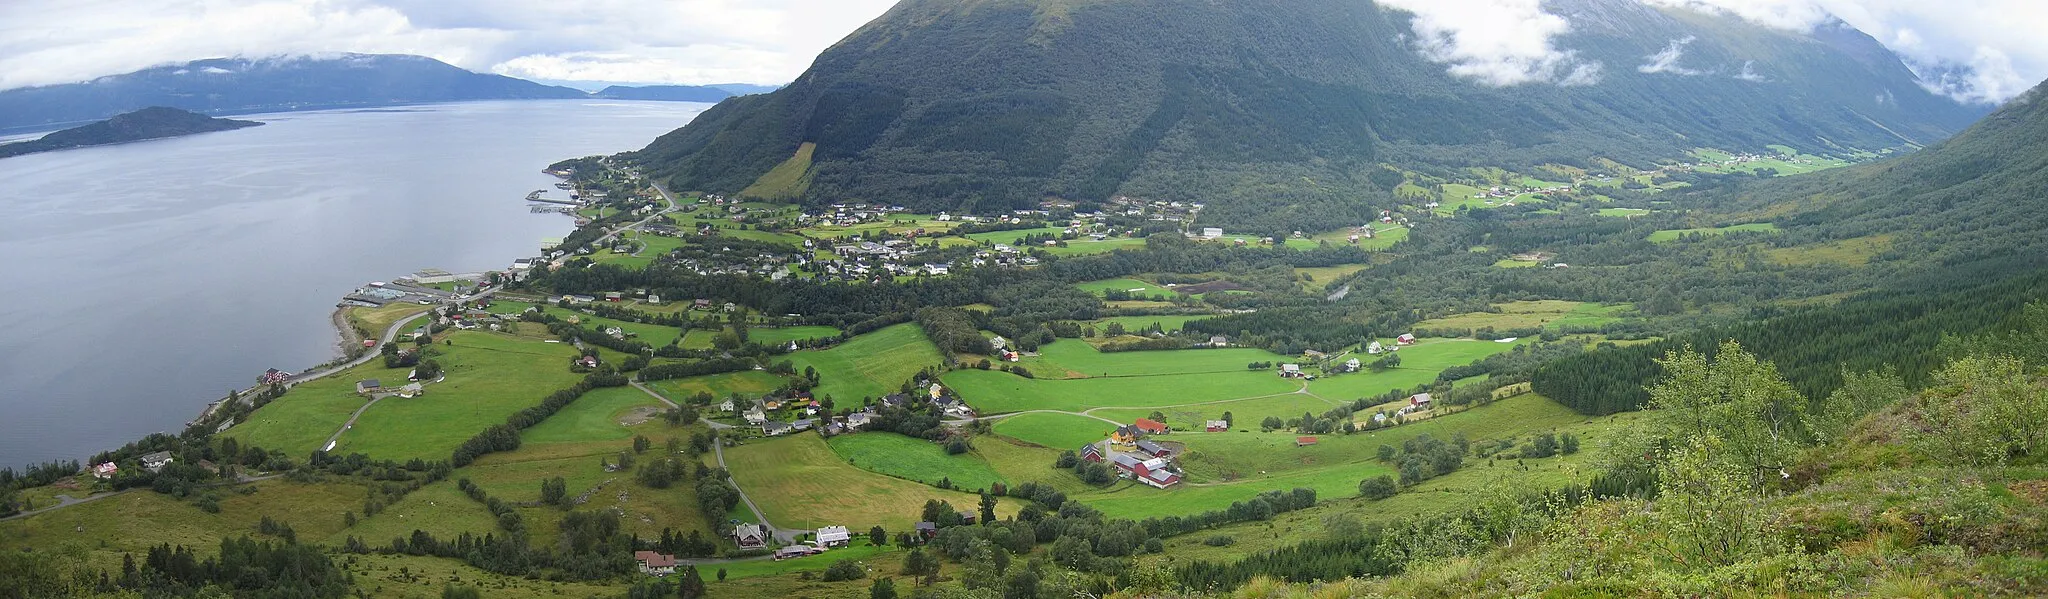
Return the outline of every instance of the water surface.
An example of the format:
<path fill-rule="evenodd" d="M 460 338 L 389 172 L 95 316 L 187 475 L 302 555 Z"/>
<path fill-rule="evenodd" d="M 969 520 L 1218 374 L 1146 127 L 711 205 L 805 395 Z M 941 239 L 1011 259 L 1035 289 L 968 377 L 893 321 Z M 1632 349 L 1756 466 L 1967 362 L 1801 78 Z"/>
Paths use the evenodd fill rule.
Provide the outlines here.
<path fill-rule="evenodd" d="M 429 267 L 458 272 L 503 268 L 515 258 L 537 255 L 540 239 L 566 235 L 574 225 L 567 216 L 530 214 L 522 197 L 557 181 L 539 170 L 562 158 L 635 149 L 692 119 L 706 104 L 570 100 L 459 103 L 396 108 L 237 116 L 266 126 L 179 138 L 0 159 L 0 279 L 8 293 L 0 302 L 0 466 L 83 457 L 155 431 L 174 432 L 230 388 L 247 388 L 266 367 L 297 371 L 333 358 L 337 339 L 328 318 L 340 296 L 366 281 L 384 280 Z"/>

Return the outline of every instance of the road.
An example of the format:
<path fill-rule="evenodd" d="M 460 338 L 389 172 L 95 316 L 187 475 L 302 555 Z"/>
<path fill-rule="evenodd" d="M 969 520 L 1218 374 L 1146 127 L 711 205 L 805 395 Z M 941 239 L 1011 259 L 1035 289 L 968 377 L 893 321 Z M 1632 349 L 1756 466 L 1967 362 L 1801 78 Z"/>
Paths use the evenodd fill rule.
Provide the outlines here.
<path fill-rule="evenodd" d="M 742 501 L 756 516 L 760 523 L 775 539 L 784 544 L 792 543 L 805 531 L 787 531 L 777 528 L 766 518 L 765 513 L 746 493 L 742 487 L 735 482 L 730 485 L 739 495 Z M 679 407 L 677 403 L 638 381 L 631 381 L 629 384 L 671 407 Z M 723 440 L 721 436 L 714 435 L 714 454 L 718 466 L 730 472 L 723 456 Z M 701 419 L 715 431 L 734 427 L 706 419 Z M 697 560 L 690 562 L 700 564 L 721 563 L 739 560 Z"/>
<path fill-rule="evenodd" d="M 676 211 L 679 207 L 672 193 L 658 182 L 649 179 L 650 184 L 659 192 L 668 206 L 643 219 L 608 230 L 604 235 L 592 241 L 589 245 L 600 245 L 612 239 L 624 231 L 631 230 Z M 559 267 L 566 263 L 577 255 L 571 253 L 551 262 L 552 266 Z"/>

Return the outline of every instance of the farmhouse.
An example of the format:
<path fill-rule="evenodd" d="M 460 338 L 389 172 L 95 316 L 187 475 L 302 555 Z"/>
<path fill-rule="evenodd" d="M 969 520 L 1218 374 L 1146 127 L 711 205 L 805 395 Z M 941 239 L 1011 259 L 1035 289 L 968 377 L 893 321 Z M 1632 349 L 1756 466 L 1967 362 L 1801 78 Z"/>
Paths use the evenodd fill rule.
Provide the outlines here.
<path fill-rule="evenodd" d="M 1303 375 L 1298 364 L 1289 363 L 1281 365 L 1280 375 L 1284 378 L 1295 378 Z"/>
<path fill-rule="evenodd" d="M 1166 488 L 1179 483 L 1181 479 L 1179 474 L 1170 470 L 1171 462 L 1161 458 L 1155 458 L 1148 460 L 1141 460 L 1131 454 L 1116 454 L 1111 461 L 1124 477 L 1134 479 L 1156 488 Z"/>
<path fill-rule="evenodd" d="M 756 549 L 763 548 L 766 543 L 766 536 L 761 526 L 757 524 L 743 523 L 735 526 L 733 533 L 736 545 L 741 549 Z"/>
<path fill-rule="evenodd" d="M 1431 404 L 1432 398 L 1429 393 L 1419 393 L 1411 396 L 1410 401 L 1411 406 L 1420 409 L 1427 409 Z"/>
<path fill-rule="evenodd" d="M 767 421 L 764 408 L 761 404 L 757 403 L 746 411 L 743 417 L 748 423 L 758 425 Z"/>
<path fill-rule="evenodd" d="M 1397 343 L 1401 345 L 1410 345 L 1416 343 L 1417 339 L 1413 334 L 1401 334 L 1396 339 Z"/>
<path fill-rule="evenodd" d="M 677 560 L 672 556 L 663 554 L 653 551 L 635 551 L 634 558 L 643 574 L 662 576 L 673 573 Z"/>
<path fill-rule="evenodd" d="M 922 541 L 928 540 L 937 535 L 938 528 L 935 523 L 927 521 L 921 521 L 914 524 L 914 529 L 917 537 Z"/>
<path fill-rule="evenodd" d="M 1222 420 L 1208 420 L 1205 425 L 1205 432 L 1226 432 L 1229 427 L 1229 422 Z"/>
<path fill-rule="evenodd" d="M 107 479 L 111 478 L 118 473 L 118 467 L 112 462 L 104 462 L 92 468 L 92 475 L 96 478 L 103 479 Z"/>
<path fill-rule="evenodd" d="M 768 436 L 778 436 L 788 433 L 792 431 L 792 426 L 788 423 L 777 421 L 768 421 L 761 424 L 762 432 Z"/>
<path fill-rule="evenodd" d="M 1136 442 L 1142 436 L 1142 432 L 1134 426 L 1129 425 L 1119 426 L 1119 427 L 1113 431 L 1109 440 L 1113 443 L 1119 445 L 1130 445 Z"/>
<path fill-rule="evenodd" d="M 854 430 L 858 430 L 868 425 L 870 421 L 870 416 L 868 412 L 864 411 L 852 413 L 845 417 L 845 426 L 849 429 Z"/>
<path fill-rule="evenodd" d="M 818 529 L 816 533 L 816 541 L 820 546 L 829 547 L 846 547 L 850 542 L 851 535 L 846 526 L 827 526 Z"/>
<path fill-rule="evenodd" d="M 1171 431 L 1166 424 L 1145 418 L 1140 418 L 1135 420 L 1133 426 L 1143 433 L 1150 434 L 1165 434 Z"/>
<path fill-rule="evenodd" d="M 735 410 L 736 406 L 735 402 L 733 398 L 728 397 L 718 404 L 718 410 L 726 412 L 731 412 Z"/>
<path fill-rule="evenodd" d="M 1380 342 L 1375 340 L 1370 342 L 1367 346 L 1367 354 L 1377 355 L 1385 351 L 1384 348 Z"/>
<path fill-rule="evenodd" d="M 1100 462 L 1104 461 L 1104 457 L 1102 452 L 1097 443 L 1088 443 L 1082 447 L 1079 453 L 1081 458 L 1089 461 Z"/>
<path fill-rule="evenodd" d="M 382 391 L 381 382 L 379 379 L 366 379 L 359 381 L 356 385 L 356 393 L 361 394 L 367 394 Z"/>
<path fill-rule="evenodd" d="M 138 458 L 145 469 L 153 473 L 158 471 L 164 466 L 175 461 L 168 451 L 160 451 L 141 456 Z"/>
<path fill-rule="evenodd" d="M 960 524 L 969 526 L 977 524 L 978 519 L 978 515 L 974 510 L 958 511 L 957 513 Z"/>
<path fill-rule="evenodd" d="M 1224 335 L 1215 335 L 1210 338 L 1208 344 L 1209 346 L 1219 348 L 1228 346 L 1228 337 Z"/>
<path fill-rule="evenodd" d="M 1361 359 L 1351 358 L 1343 365 L 1347 372 L 1357 372 L 1362 366 Z"/>

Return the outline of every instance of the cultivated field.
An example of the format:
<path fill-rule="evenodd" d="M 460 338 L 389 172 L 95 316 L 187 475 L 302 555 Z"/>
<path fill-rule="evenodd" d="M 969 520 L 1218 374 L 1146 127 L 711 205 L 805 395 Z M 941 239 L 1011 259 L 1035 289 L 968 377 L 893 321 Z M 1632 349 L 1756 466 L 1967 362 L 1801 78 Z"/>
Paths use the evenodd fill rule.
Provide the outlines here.
<path fill-rule="evenodd" d="M 455 332 L 444 337 L 451 345 L 436 345 L 446 378 L 427 386 L 425 395 L 409 399 L 390 397 L 366 410 L 349 431 L 341 435 L 333 452 L 342 453 L 362 452 L 379 459 L 406 460 L 412 458 L 445 459 L 456 446 L 480 430 L 503 422 L 510 413 L 538 404 L 547 394 L 574 384 L 583 376 L 569 371 L 569 361 L 579 353 L 573 346 L 495 333 Z M 405 376 L 397 372 L 395 379 L 401 383 Z M 250 425 L 262 417 L 261 409 Z M 331 434 L 339 422 L 325 431 Z"/>
<path fill-rule="evenodd" d="M 782 377 L 763 371 L 744 371 L 657 381 L 646 383 L 670 399 L 681 403 L 701 392 L 708 392 L 715 398 L 723 398 L 736 395 L 743 397 L 757 397 L 775 390 L 784 384 Z"/>
<path fill-rule="evenodd" d="M 943 375 L 942 380 L 972 406 L 984 414 L 1041 409 L 1076 411 L 1104 407 L 1153 407 L 1291 393 L 1299 389 L 1299 384 L 1263 371 L 1244 371 L 1241 364 L 1238 371 L 1207 374 L 1177 374 L 1117 376 L 1061 380 L 1027 379 L 999 371 L 959 370 Z"/>
<path fill-rule="evenodd" d="M 827 525 L 843 525 L 862 532 L 877 524 L 891 531 L 908 530 L 919 517 L 919 512 L 927 499 L 945 500 L 959 510 L 976 509 L 978 497 L 970 493 L 940 490 L 930 486 L 862 470 L 840 459 L 819 435 L 797 434 L 725 449 L 725 456 L 735 481 L 767 512 L 766 516 L 780 528 L 814 528 Z M 1006 500 L 998 514 L 1013 514 L 1018 506 Z"/>
<path fill-rule="evenodd" d="M 1076 449 L 1086 443 L 1100 441 L 1108 436 L 1116 426 L 1105 421 L 1078 415 L 1058 413 L 1027 413 L 998 420 L 992 429 L 996 434 L 1058 450 Z"/>
<path fill-rule="evenodd" d="M 953 488 L 967 490 L 987 489 L 1003 479 L 986 462 L 972 453 L 949 455 L 939 444 L 886 431 L 834 436 L 827 443 L 839 457 L 862 469 L 933 485 L 949 480 Z"/>
<path fill-rule="evenodd" d="M 878 397 L 898 391 L 901 385 L 923 368 L 942 364 L 943 357 L 915 323 L 906 323 L 888 327 L 860 336 L 827 350 L 810 350 L 795 352 L 787 355 L 799 371 L 808 366 L 819 371 L 821 384 L 812 391 L 819 396 L 830 396 L 841 403 L 852 405 L 865 397 Z"/>
<path fill-rule="evenodd" d="M 1567 326 L 1598 326 L 1618 319 L 1618 314 L 1632 308 L 1629 304 L 1604 305 L 1562 300 L 1512 301 L 1495 305 L 1501 312 L 1475 312 L 1417 322 L 1415 329 L 1478 329 L 1490 327 L 1499 330 Z"/>

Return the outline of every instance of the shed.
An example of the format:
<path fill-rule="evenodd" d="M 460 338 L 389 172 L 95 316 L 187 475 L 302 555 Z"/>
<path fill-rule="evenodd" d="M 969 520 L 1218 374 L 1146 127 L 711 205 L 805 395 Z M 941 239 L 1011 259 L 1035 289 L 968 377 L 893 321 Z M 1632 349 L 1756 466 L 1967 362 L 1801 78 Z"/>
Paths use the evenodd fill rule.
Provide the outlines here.
<path fill-rule="evenodd" d="M 1301 436 L 1296 438 L 1297 447 L 1303 447 L 1315 445 L 1319 442 L 1317 437 L 1309 436 Z"/>

